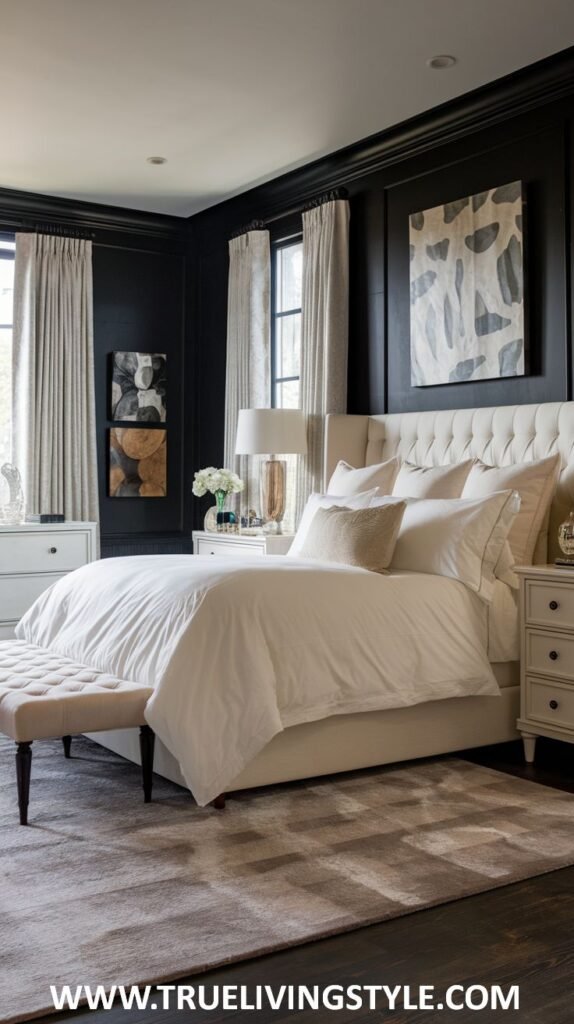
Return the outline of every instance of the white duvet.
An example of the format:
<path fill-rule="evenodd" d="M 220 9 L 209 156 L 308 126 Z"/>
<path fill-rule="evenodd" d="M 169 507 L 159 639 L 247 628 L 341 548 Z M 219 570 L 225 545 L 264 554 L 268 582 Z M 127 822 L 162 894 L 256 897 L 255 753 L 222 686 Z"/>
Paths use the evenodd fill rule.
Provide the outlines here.
<path fill-rule="evenodd" d="M 225 791 L 248 763 L 277 733 L 289 726 L 337 714 L 394 708 L 450 697 L 500 693 L 487 657 L 487 607 L 462 584 L 448 578 L 411 573 L 382 576 L 355 568 L 277 556 L 244 561 L 192 556 L 143 556 L 96 561 L 66 576 L 40 597 L 17 626 L 17 636 L 102 671 L 156 688 L 146 710 L 147 721 L 181 764 L 183 776 L 201 806 Z"/>

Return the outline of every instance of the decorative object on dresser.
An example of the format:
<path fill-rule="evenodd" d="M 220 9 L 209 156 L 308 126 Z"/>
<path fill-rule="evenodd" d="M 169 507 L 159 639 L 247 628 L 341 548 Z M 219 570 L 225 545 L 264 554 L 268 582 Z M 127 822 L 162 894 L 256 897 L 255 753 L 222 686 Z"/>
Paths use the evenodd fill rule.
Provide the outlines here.
<path fill-rule="evenodd" d="M 223 531 L 227 527 L 234 528 L 236 521 L 235 513 L 224 511 L 225 502 L 229 494 L 240 493 L 244 487 L 244 482 L 239 476 L 230 470 L 223 468 L 208 467 L 195 472 L 192 492 L 197 497 L 202 497 L 208 492 L 214 495 L 216 499 L 216 506 L 207 511 L 204 521 L 204 528 L 206 532 Z"/>
<path fill-rule="evenodd" d="M 574 743 L 574 577 L 570 570 L 551 565 L 536 565 L 516 568 L 520 581 L 521 631 L 521 710 L 517 726 L 522 735 L 526 762 L 534 762 L 536 738 L 541 735 Z"/>
<path fill-rule="evenodd" d="M 115 421 L 133 421 L 157 423 L 166 421 L 166 354 L 160 353 L 114 352 L 111 385 L 111 403 L 110 418 Z"/>
<path fill-rule="evenodd" d="M 306 454 L 307 448 L 305 418 L 300 409 L 243 409 L 239 411 L 236 440 L 236 455 L 266 455 L 270 457 L 261 464 L 260 487 L 261 512 L 265 531 L 277 534 L 281 533 L 281 524 L 285 513 L 286 497 L 286 461 L 275 456 L 279 454 Z"/>
<path fill-rule="evenodd" d="M 23 522 L 25 517 L 25 499 L 23 491 L 20 473 L 16 466 L 6 462 L 2 467 L 0 471 L 6 482 L 9 492 L 9 498 L 8 502 L 0 505 L 0 524 L 15 525 Z"/>
<path fill-rule="evenodd" d="M 25 524 L 17 526 L 0 526 L 0 639 L 13 638 L 15 624 L 40 594 L 66 573 L 94 560 L 96 556 L 96 524 L 85 522 L 67 522 L 63 524 Z"/>
<path fill-rule="evenodd" d="M 564 557 L 557 557 L 555 561 L 557 565 L 572 567 L 574 568 L 574 512 L 571 511 L 567 519 L 560 526 L 558 532 L 558 542 Z"/>
<path fill-rule="evenodd" d="M 165 429 L 147 429 L 141 428 L 112 428 L 109 432 L 109 496 L 116 498 L 152 498 L 165 497 L 167 493 L 167 442 Z"/>
<path fill-rule="evenodd" d="M 410 219 L 411 386 L 422 386 L 523 375 L 527 372 L 525 354 L 523 210 L 522 182 L 513 182 L 413 214 Z"/>
<path fill-rule="evenodd" d="M 193 551 L 195 555 L 218 555 L 234 558 L 248 558 L 259 555 L 283 555 L 288 553 L 294 536 L 290 534 L 271 535 L 262 533 L 252 535 L 230 534 L 220 534 L 216 536 L 212 533 L 204 531 L 193 531 Z"/>

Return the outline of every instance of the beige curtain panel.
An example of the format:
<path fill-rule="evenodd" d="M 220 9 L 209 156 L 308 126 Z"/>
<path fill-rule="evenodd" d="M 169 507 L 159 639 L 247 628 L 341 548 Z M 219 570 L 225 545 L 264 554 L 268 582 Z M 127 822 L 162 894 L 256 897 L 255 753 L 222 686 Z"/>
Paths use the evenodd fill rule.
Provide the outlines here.
<path fill-rule="evenodd" d="M 98 510 L 93 345 L 92 247 L 89 241 L 27 233 L 16 235 L 13 355 L 13 392 L 14 406 L 13 461 L 21 472 L 27 511 L 34 513 L 63 513 L 68 520 L 98 521 Z"/>
<path fill-rule="evenodd" d="M 313 491 L 323 491 L 323 457 L 325 416 L 329 413 L 346 413 L 348 345 L 349 237 L 349 203 L 345 200 L 332 200 L 313 208 L 303 214 L 303 272 L 302 295 L 301 382 L 301 408 L 307 417 L 308 455 L 299 459 L 297 473 L 296 518 L 298 523 L 308 495 Z"/>
<path fill-rule="evenodd" d="M 238 473 L 245 482 L 245 491 L 234 499 L 236 507 L 259 507 L 258 484 L 258 457 L 235 456 L 235 448 L 238 414 L 240 409 L 268 407 L 270 403 L 270 241 L 268 230 L 252 230 L 229 241 L 229 262 L 227 340 L 224 466 Z"/>

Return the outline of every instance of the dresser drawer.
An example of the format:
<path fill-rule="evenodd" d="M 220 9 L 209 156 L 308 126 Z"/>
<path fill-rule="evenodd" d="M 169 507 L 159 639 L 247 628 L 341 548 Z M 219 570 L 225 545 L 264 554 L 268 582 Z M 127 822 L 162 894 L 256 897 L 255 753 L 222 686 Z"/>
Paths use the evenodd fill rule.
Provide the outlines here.
<path fill-rule="evenodd" d="M 574 730 L 574 688 L 559 683 L 526 677 L 526 715 L 527 719 L 549 724 L 562 728 Z"/>
<path fill-rule="evenodd" d="M 234 542 L 230 540 L 209 540 L 203 537 L 199 537 L 196 542 L 198 555 L 217 555 L 226 557 L 241 558 L 248 558 L 265 554 L 265 541 L 255 544 L 246 544 L 241 541 Z"/>
<path fill-rule="evenodd" d="M 16 576 L 6 576 L 0 577 L 0 622 L 18 621 L 41 593 L 65 574 L 56 574 L 46 573 L 41 575 L 29 575 L 23 574 Z"/>
<path fill-rule="evenodd" d="M 65 572 L 79 567 L 90 561 L 91 555 L 90 540 L 92 535 L 87 531 L 67 531 L 40 532 L 4 533 L 0 534 L 0 573 L 29 572 L 37 573 L 44 572 Z"/>
<path fill-rule="evenodd" d="M 527 629 L 525 639 L 526 671 L 545 674 L 574 681 L 574 636 L 547 631 Z"/>
<path fill-rule="evenodd" d="M 528 580 L 526 584 L 525 605 L 525 616 L 528 623 L 542 626 L 574 629 L 574 587 L 564 583 L 545 582 L 532 580 Z"/>

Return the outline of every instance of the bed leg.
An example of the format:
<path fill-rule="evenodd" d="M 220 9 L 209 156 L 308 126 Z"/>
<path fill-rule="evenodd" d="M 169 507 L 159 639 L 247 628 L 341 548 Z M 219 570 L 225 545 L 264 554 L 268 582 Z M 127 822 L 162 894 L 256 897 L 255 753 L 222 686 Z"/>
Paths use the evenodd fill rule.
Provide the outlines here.
<path fill-rule="evenodd" d="M 225 794 L 221 794 L 215 798 L 212 802 L 212 806 L 216 809 L 221 810 L 225 809 L 226 803 L 226 799 Z"/>
<path fill-rule="evenodd" d="M 62 740 L 64 751 L 64 755 L 67 759 L 71 757 L 71 748 L 72 738 L 70 735 L 62 736 Z"/>
<path fill-rule="evenodd" d="M 24 826 L 28 824 L 28 809 L 31 773 L 32 751 L 32 742 L 17 742 L 16 763 L 17 784 L 20 824 Z"/>
<path fill-rule="evenodd" d="M 142 767 L 142 778 L 145 803 L 151 802 L 153 782 L 153 763 L 154 755 L 155 735 L 152 729 L 147 725 L 140 726 L 140 747 Z"/>

